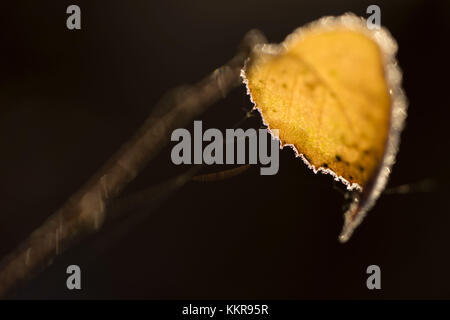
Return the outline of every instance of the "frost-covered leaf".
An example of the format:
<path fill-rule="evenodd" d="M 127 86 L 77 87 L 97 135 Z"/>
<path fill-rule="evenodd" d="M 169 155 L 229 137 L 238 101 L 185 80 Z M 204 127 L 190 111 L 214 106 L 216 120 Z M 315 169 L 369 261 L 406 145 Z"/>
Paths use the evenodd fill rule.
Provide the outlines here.
<path fill-rule="evenodd" d="M 387 173 L 393 162 L 397 148 L 399 132 L 403 122 L 405 105 L 400 86 L 401 75 L 395 65 L 396 44 L 384 29 L 372 31 L 367 28 L 364 20 L 348 14 L 337 18 L 328 17 L 297 30 L 280 45 L 267 45 L 256 48 L 242 73 L 252 100 L 262 115 L 264 123 L 271 129 L 278 129 L 282 146 L 291 145 L 314 172 L 320 171 L 329 173 L 346 184 L 349 189 L 356 189 L 360 191 L 346 215 L 346 230 L 341 239 L 346 240 L 367 210 L 371 207 L 386 183 Z M 394 113 L 402 114 L 395 119 Z"/>

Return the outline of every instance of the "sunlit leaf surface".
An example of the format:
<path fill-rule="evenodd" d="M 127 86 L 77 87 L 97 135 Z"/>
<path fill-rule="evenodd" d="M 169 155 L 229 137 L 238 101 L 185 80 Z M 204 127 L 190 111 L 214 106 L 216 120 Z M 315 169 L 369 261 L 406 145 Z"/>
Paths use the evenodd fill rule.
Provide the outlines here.
<path fill-rule="evenodd" d="M 291 145 L 302 158 L 315 172 L 322 171 L 333 175 L 347 185 L 349 189 L 357 189 L 364 192 L 374 191 L 374 182 L 381 173 L 390 140 L 393 99 L 387 66 L 396 49 L 392 39 L 377 39 L 380 35 L 386 37 L 388 35 L 368 31 L 363 20 L 352 16 L 345 16 L 340 19 L 327 18 L 295 31 L 280 45 L 268 45 L 256 49 L 243 72 L 244 79 L 255 106 L 261 113 L 265 124 L 271 129 L 277 129 L 282 145 Z M 352 215 L 357 216 L 359 205 L 354 207 Z"/>

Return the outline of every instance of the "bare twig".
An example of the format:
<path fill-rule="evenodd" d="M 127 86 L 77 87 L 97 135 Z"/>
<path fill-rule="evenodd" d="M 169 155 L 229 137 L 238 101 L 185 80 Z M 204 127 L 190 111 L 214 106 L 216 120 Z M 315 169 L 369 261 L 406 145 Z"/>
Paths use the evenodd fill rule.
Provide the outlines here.
<path fill-rule="evenodd" d="M 426 193 L 435 191 L 438 186 L 438 182 L 434 179 L 428 178 L 414 183 L 406 184 L 401 185 L 389 188 L 384 191 L 383 194 L 390 195 L 399 195 L 419 193 Z"/>
<path fill-rule="evenodd" d="M 137 192 L 113 200 L 107 209 L 107 221 L 109 222 L 122 221 L 129 218 L 128 213 L 135 211 L 142 210 L 144 215 L 146 215 L 170 196 L 170 195 L 192 179 L 194 175 L 198 173 L 202 169 L 203 165 L 194 165 L 185 172 L 158 184 Z"/>
<path fill-rule="evenodd" d="M 219 181 L 234 177 L 248 170 L 251 166 L 251 164 L 245 164 L 247 165 L 242 165 L 234 168 L 212 173 L 208 173 L 195 176 L 191 179 L 194 181 L 201 182 L 210 182 Z"/>
<path fill-rule="evenodd" d="M 227 94 L 231 89 L 240 84 L 240 70 L 252 47 L 259 43 L 265 42 L 265 37 L 259 32 L 254 30 L 247 33 L 243 39 L 237 55 L 225 65 L 219 68 L 195 85 L 176 88 L 167 94 L 158 104 L 134 137 L 120 148 L 114 156 L 77 192 L 57 211 L 52 215 L 11 253 L 3 259 L 0 265 L 0 297 L 4 296 L 51 264 L 54 258 L 66 250 L 82 238 L 99 230 L 104 222 L 106 213 L 106 207 L 143 168 L 149 160 L 153 159 L 168 142 L 171 132 L 178 127 L 183 127 L 190 121 L 202 113 L 211 105 Z"/>
<path fill-rule="evenodd" d="M 204 165 L 195 165 L 183 173 L 166 181 L 129 195 L 115 199 L 110 204 L 107 209 L 107 218 L 105 226 L 101 232 L 96 233 L 90 237 L 86 238 L 85 242 L 89 244 L 89 249 L 97 255 L 111 247 L 132 231 L 135 227 L 147 219 L 149 215 L 171 195 L 191 180 L 191 178 L 201 170 Z"/>

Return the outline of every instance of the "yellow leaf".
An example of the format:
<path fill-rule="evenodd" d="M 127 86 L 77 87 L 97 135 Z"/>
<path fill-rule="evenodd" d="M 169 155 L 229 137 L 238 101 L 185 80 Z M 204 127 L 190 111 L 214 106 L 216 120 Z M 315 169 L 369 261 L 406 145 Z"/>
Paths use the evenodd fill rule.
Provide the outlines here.
<path fill-rule="evenodd" d="M 395 42 L 384 29 L 372 31 L 367 28 L 364 20 L 349 14 L 337 18 L 327 17 L 295 31 L 280 45 L 266 45 L 256 49 L 242 72 L 248 91 L 265 124 L 271 129 L 277 129 L 282 147 L 289 144 L 311 169 L 331 174 L 346 184 L 349 189 L 360 190 L 346 216 L 346 226 L 341 240 L 345 241 L 373 204 L 386 183 L 386 170 L 390 170 L 397 150 L 398 136 L 402 126 L 406 103 L 400 87 L 401 75 L 396 66 L 395 58 L 396 46 Z M 393 118 L 393 113 L 403 111 L 397 120 Z"/>

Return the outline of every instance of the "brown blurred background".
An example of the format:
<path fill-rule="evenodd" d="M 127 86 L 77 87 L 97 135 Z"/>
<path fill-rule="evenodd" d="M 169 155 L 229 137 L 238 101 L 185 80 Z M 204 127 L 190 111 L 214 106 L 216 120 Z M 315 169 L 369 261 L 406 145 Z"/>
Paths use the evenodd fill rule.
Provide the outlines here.
<path fill-rule="evenodd" d="M 404 72 L 404 87 L 410 103 L 409 114 L 398 158 L 389 187 L 431 179 L 439 185 L 435 192 L 383 196 L 348 244 L 342 245 L 337 240 L 342 224 L 342 195 L 335 191 L 330 176 L 314 175 L 288 148 L 280 153 L 280 170 L 277 176 L 261 176 L 256 168 L 230 180 L 209 184 L 189 183 L 119 241 L 97 249 L 96 240 L 85 242 L 55 261 L 53 265 L 17 294 L 17 298 L 147 298 L 154 299 L 187 298 L 258 298 L 274 299 L 319 298 L 450 298 L 450 211 L 448 185 L 450 152 L 448 139 L 449 95 L 448 50 L 450 7 L 448 1 L 294 1 L 290 0 L 226 1 L 51 1 L 19 1 L 1 5 L 0 32 L 0 257 L 9 252 L 84 183 L 140 125 L 163 93 L 177 85 L 195 82 L 233 56 L 244 33 L 255 26 L 263 31 L 271 42 L 279 42 L 295 28 L 326 15 L 338 15 L 350 11 L 365 17 L 367 5 L 378 4 L 381 8 L 381 21 L 399 42 L 399 62 Z M 238 88 L 203 116 L 204 127 L 231 128 L 244 114 L 243 109 L 252 107 L 243 88 Z M 188 168 L 171 165 L 169 145 L 124 192 L 128 193 L 148 187 Z M 74 292 L 66 290 L 66 266 L 77 263 L 82 269 L 82 291 Z M 71 4 L 80 5 L 82 12 L 82 31 L 66 30 L 66 8 Z M 366 290 L 366 267 L 374 263 L 381 267 L 382 291 Z M 251 119 L 245 126 L 259 127 L 260 119 Z"/>

